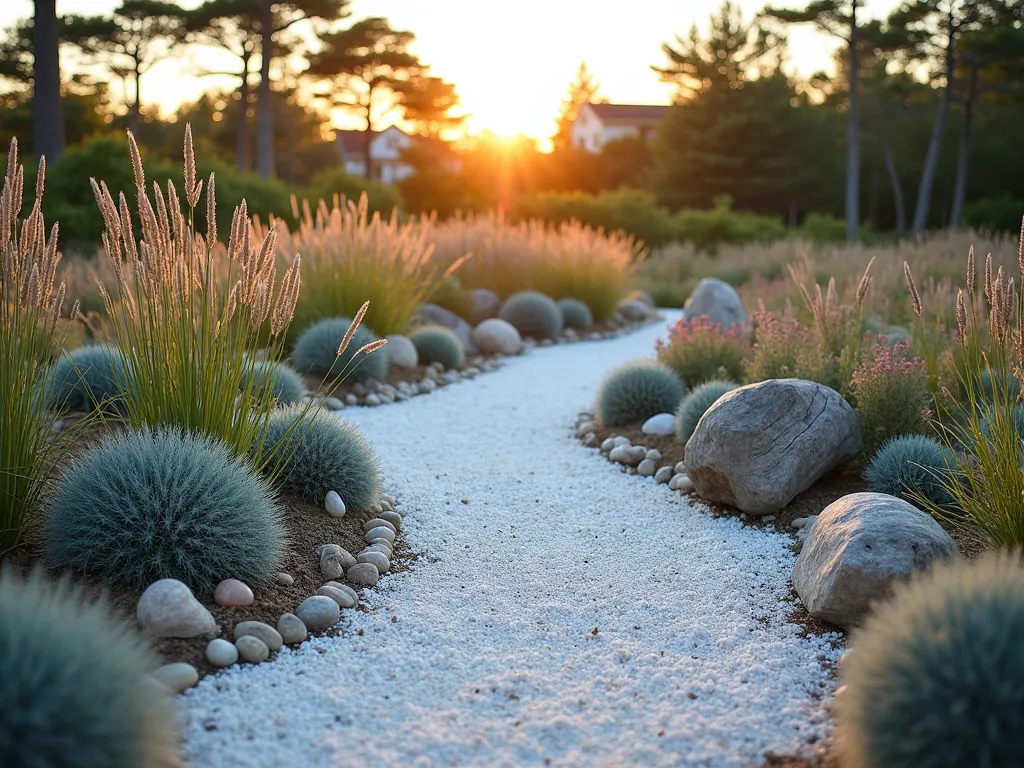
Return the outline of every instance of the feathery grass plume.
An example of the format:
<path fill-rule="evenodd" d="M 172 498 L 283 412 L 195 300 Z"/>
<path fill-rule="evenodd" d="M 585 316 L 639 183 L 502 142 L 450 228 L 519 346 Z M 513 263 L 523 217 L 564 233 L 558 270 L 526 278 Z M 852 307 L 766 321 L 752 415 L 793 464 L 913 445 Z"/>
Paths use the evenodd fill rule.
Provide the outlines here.
<path fill-rule="evenodd" d="M 19 544 L 39 510 L 42 490 L 50 478 L 57 456 L 65 449 L 52 438 L 52 414 L 47 411 L 46 387 L 40 385 L 45 378 L 48 359 L 59 344 L 58 326 L 66 293 L 66 284 L 62 281 L 54 288 L 55 277 L 61 255 L 57 248 L 57 224 L 47 234 L 42 209 L 46 159 L 40 159 L 33 205 L 24 220 L 19 220 L 23 201 L 24 170 L 18 160 L 17 140 L 12 138 L 0 201 L 0 555 Z"/>
<path fill-rule="evenodd" d="M 922 508 L 984 537 L 989 545 L 1000 547 L 1024 547 L 1024 475 L 1021 471 L 1022 455 L 1020 381 L 1009 383 L 1003 371 L 1020 376 L 1024 363 L 1021 352 L 1024 329 L 1024 308 L 1013 283 L 1000 267 L 994 273 L 991 255 L 985 264 L 984 301 L 972 290 L 960 291 L 957 302 L 958 338 L 962 358 L 957 373 L 966 398 L 962 401 L 951 398 L 937 401 L 941 409 L 936 424 L 940 442 L 955 455 L 955 460 L 943 480 L 943 486 L 963 514 L 952 515 L 940 505 L 922 496 L 914 499 Z"/>
<path fill-rule="evenodd" d="M 234 456 L 252 456 L 258 468 L 263 462 L 262 447 L 273 405 L 273 377 L 255 375 L 258 347 L 266 345 L 266 358 L 282 358 L 286 334 L 298 300 L 301 277 L 298 257 L 278 281 L 276 251 L 277 233 L 273 227 L 258 236 L 249 220 L 244 199 L 235 209 L 227 248 L 217 241 L 213 175 L 206 184 L 208 222 L 205 237 L 195 229 L 194 214 L 203 193 L 203 181 L 197 180 L 190 127 L 186 124 L 184 143 L 184 210 L 175 186 L 169 181 L 165 194 L 157 184 L 148 192 L 141 155 L 133 136 L 129 132 L 129 147 L 136 184 L 137 214 L 143 237 L 136 243 L 131 212 L 122 194 L 116 204 L 104 182 L 91 179 L 94 195 L 105 222 L 104 245 L 116 279 L 102 286 L 107 319 L 124 364 L 127 419 L 133 428 L 176 427 L 223 441 Z M 262 335 L 269 319 L 269 334 Z"/>
<path fill-rule="evenodd" d="M 293 232 L 277 221 L 277 251 L 288 256 L 302 252 L 306 282 L 305 289 L 295 309 L 295 329 L 303 329 L 320 320 L 332 317 L 353 317 L 360 306 L 369 301 L 365 322 L 374 333 L 381 336 L 406 332 L 418 307 L 425 302 L 442 280 L 457 269 L 461 261 L 443 266 L 434 256 L 434 249 L 428 238 L 429 228 L 414 222 L 400 223 L 396 211 L 386 220 L 377 212 L 370 214 L 367 195 L 363 193 L 357 202 L 336 196 L 331 207 L 321 200 L 313 213 L 305 200 L 301 209 L 293 197 L 293 212 L 300 221 Z"/>

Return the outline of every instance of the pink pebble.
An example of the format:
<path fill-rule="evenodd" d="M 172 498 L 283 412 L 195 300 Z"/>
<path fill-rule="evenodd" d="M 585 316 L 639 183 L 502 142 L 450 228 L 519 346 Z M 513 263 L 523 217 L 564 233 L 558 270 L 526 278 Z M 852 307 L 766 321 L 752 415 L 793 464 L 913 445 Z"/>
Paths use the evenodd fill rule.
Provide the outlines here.
<path fill-rule="evenodd" d="M 253 591 L 244 583 L 235 579 L 225 579 L 218 584 L 214 593 L 214 600 L 217 605 L 228 607 L 241 607 L 251 605 L 254 601 Z"/>

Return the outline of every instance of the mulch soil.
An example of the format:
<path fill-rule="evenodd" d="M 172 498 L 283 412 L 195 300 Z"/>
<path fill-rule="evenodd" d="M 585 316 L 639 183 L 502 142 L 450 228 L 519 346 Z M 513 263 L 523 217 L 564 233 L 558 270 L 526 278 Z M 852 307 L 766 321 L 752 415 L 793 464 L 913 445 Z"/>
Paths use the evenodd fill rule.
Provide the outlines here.
<path fill-rule="evenodd" d="M 773 515 L 763 517 L 745 516 L 741 519 L 744 526 L 770 529 L 793 537 L 793 550 L 798 552 L 800 544 L 790 523 L 795 519 L 818 514 L 833 502 L 846 495 L 870 490 L 860 475 L 860 466 L 848 465 L 828 474 L 803 493 L 799 494 L 788 506 Z M 633 445 L 641 445 L 659 450 L 663 457 L 658 466 L 677 464 L 685 458 L 684 445 L 673 436 L 653 436 L 642 433 L 642 421 L 625 426 L 609 428 L 598 425 L 594 432 L 600 441 L 621 435 L 627 437 Z M 813 756 L 807 757 L 777 754 L 769 751 L 764 756 L 763 768 L 838 768 L 839 762 L 833 750 L 818 748 Z M 811 617 L 799 600 L 795 591 L 790 583 L 790 599 L 793 605 L 790 621 L 801 626 L 803 634 L 810 636 L 837 633 L 841 635 L 840 645 L 845 648 L 847 637 L 841 628 Z M 965 527 L 954 525 L 944 520 L 937 520 L 955 541 L 962 556 L 972 560 L 985 552 L 985 547 L 977 533 Z M 722 504 L 700 500 L 696 494 L 688 494 L 706 506 L 714 516 L 739 516 L 737 510 Z"/>

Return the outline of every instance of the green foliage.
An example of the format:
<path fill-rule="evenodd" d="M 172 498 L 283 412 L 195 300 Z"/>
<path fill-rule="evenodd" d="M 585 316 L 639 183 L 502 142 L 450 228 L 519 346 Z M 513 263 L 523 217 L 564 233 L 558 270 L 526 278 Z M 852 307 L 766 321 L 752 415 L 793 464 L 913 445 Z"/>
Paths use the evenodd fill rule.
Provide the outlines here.
<path fill-rule="evenodd" d="M 721 397 L 739 386 L 735 382 L 727 380 L 708 380 L 689 392 L 682 400 L 676 412 L 676 435 L 679 442 L 685 444 L 692 435 L 699 421 L 706 411 Z"/>
<path fill-rule="evenodd" d="M 874 454 L 864 471 L 864 478 L 873 491 L 899 497 L 913 503 L 920 495 L 939 505 L 950 505 L 953 500 L 946 488 L 944 480 L 950 467 L 956 465 L 953 453 L 932 438 L 921 435 L 902 435 L 889 440 Z"/>
<path fill-rule="evenodd" d="M 296 343 L 292 357 L 293 364 L 298 371 L 319 375 L 332 380 L 350 376 L 356 381 L 362 382 L 372 379 L 382 380 L 387 376 L 388 366 L 386 355 L 359 353 L 365 346 L 377 340 L 376 336 L 363 325 L 355 331 L 347 348 L 339 355 L 338 350 L 352 322 L 344 318 L 329 318 L 315 323 L 303 332 Z"/>
<path fill-rule="evenodd" d="M 64 353 L 51 367 L 46 379 L 47 398 L 50 408 L 58 412 L 73 411 L 91 411 L 98 408 L 116 410 L 124 383 L 128 379 L 123 370 L 123 361 L 117 350 L 104 345 L 81 347 L 69 353 Z"/>
<path fill-rule="evenodd" d="M 724 377 L 740 381 L 744 375 L 744 360 L 750 352 L 750 345 L 744 332 L 738 326 L 726 329 L 719 323 L 713 323 L 705 316 L 686 321 L 681 320 L 669 329 L 669 339 L 666 343 L 659 338 L 656 344 L 657 359 L 672 370 L 691 387 L 713 379 Z"/>
<path fill-rule="evenodd" d="M 562 317 L 564 327 L 580 330 L 589 328 L 593 323 L 593 316 L 588 306 L 583 302 L 577 299 L 571 298 L 564 298 L 556 302 Z"/>
<path fill-rule="evenodd" d="M 827 213 L 811 212 L 804 219 L 799 229 L 800 235 L 815 243 L 841 243 L 847 239 L 846 221 Z"/>
<path fill-rule="evenodd" d="M 838 376 L 829 358 L 823 353 L 812 329 L 798 322 L 781 320 L 769 312 L 754 312 L 755 340 L 752 353 L 747 363 L 745 381 L 751 383 L 780 378 L 798 378 L 817 382 L 836 388 Z"/>
<path fill-rule="evenodd" d="M 472 291 L 467 290 L 462 287 L 461 282 L 455 275 L 450 275 L 438 282 L 427 302 L 440 306 L 464 319 L 469 320 L 472 316 L 474 303 Z"/>
<path fill-rule="evenodd" d="M 1021 224 L 1021 213 L 1024 209 L 1024 198 L 1013 198 L 1008 193 L 996 198 L 982 198 L 966 204 L 963 215 L 966 223 L 974 228 L 995 232 L 1001 231 L 1015 233 L 1019 231 Z"/>
<path fill-rule="evenodd" d="M 401 200 L 398 192 L 395 188 L 381 182 L 369 180 L 347 173 L 343 168 L 324 171 L 316 175 L 308 185 L 297 192 L 299 198 L 315 202 L 321 200 L 328 202 L 338 199 L 359 200 L 365 193 L 368 210 L 372 213 L 378 213 L 388 218 L 394 210 L 400 206 Z"/>
<path fill-rule="evenodd" d="M 1020 651 L 1020 638 L 1024 632 L 1024 572 L 1016 555 L 989 555 L 977 562 L 955 561 L 935 567 L 930 573 L 896 585 L 892 599 L 877 609 L 851 639 L 851 651 L 843 661 L 841 682 L 846 688 L 836 701 L 837 746 L 841 764 L 853 768 L 945 768 L 955 766 L 1007 766 L 1024 764 L 1024 705 L 1024 655 Z"/>
<path fill-rule="evenodd" d="M 91 601 L 66 578 L 52 585 L 40 569 L 23 579 L 12 566 L 0 572 L 0 746 L 0 765 L 22 768 L 138 768 L 145 766 L 169 768 L 177 764 L 177 718 L 171 692 L 159 684 L 146 685 L 147 676 L 159 663 L 150 648 L 101 600 Z"/>
<path fill-rule="evenodd" d="M 601 424 L 608 426 L 618 426 L 643 421 L 656 414 L 675 412 L 686 392 L 685 385 L 676 374 L 665 366 L 652 360 L 638 360 L 620 366 L 612 370 L 601 383 L 596 396 L 595 412 Z"/>
<path fill-rule="evenodd" d="M 250 390 L 275 401 L 278 406 L 285 406 L 297 404 L 301 401 L 306 391 L 305 385 L 299 374 L 288 365 L 274 361 L 264 360 L 255 362 L 251 370 L 241 384 L 242 390 Z"/>
<path fill-rule="evenodd" d="M 1021 383 L 1012 373 L 1005 373 L 996 376 L 997 386 L 993 388 L 993 376 L 991 371 L 986 370 L 981 373 L 980 382 L 980 394 L 982 394 L 986 403 L 994 403 L 997 396 L 997 390 L 1005 390 L 1005 394 L 1013 399 L 1019 399 L 1021 392 Z"/>
<path fill-rule="evenodd" d="M 522 336 L 542 339 L 547 338 L 554 339 L 562 332 L 563 326 L 562 316 L 558 306 L 551 298 L 535 291 L 522 291 L 508 298 L 502 306 L 499 316 L 518 330 Z"/>
<path fill-rule="evenodd" d="M 698 249 L 714 251 L 721 243 L 739 244 L 752 242 L 766 242 L 786 237 L 787 230 L 782 220 L 777 217 L 733 210 L 733 197 L 727 193 L 714 197 L 711 209 L 683 209 L 674 215 L 674 237 L 677 241 L 693 243 Z"/>
<path fill-rule="evenodd" d="M 268 449 L 274 445 L 275 458 L 284 463 L 277 484 L 284 490 L 297 494 L 307 501 L 322 505 L 328 492 L 332 490 L 338 493 L 349 510 L 367 511 L 378 500 L 382 483 L 379 460 L 368 441 L 356 427 L 328 412 L 306 412 L 293 408 L 278 411 L 272 419 L 267 438 Z"/>
<path fill-rule="evenodd" d="M 409 337 L 416 349 L 420 363 L 426 365 L 433 363 L 441 363 L 446 369 L 456 369 L 461 368 L 464 362 L 464 350 L 461 340 L 449 329 L 441 326 L 433 325 L 420 328 L 413 332 Z"/>
<path fill-rule="evenodd" d="M 61 476 L 59 489 L 49 505 L 46 536 L 47 554 L 52 565 L 97 575 L 106 583 L 124 583 L 141 591 L 160 578 L 175 578 L 198 590 L 210 590 L 224 578 L 236 578 L 251 584 L 263 583 L 279 568 L 287 536 L 281 514 L 268 484 L 253 472 L 243 458 L 233 458 L 226 446 L 199 434 L 186 434 L 176 429 L 146 430 L 107 437 L 80 457 Z"/>
<path fill-rule="evenodd" d="M 883 339 L 866 352 L 866 360 L 853 374 L 852 389 L 855 400 L 855 409 L 860 420 L 863 439 L 863 455 L 870 456 L 882 445 L 897 436 L 923 434 L 928 428 L 925 417 L 930 399 L 928 391 L 928 376 L 923 363 L 916 359 L 912 361 L 906 359 L 907 345 L 900 343 L 890 347 Z"/>

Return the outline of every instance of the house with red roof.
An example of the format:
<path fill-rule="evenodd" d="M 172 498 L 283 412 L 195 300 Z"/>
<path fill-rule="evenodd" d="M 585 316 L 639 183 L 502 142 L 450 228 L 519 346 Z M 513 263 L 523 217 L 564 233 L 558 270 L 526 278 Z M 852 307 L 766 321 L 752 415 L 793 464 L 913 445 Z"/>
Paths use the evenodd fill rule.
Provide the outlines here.
<path fill-rule="evenodd" d="M 346 170 L 350 174 L 366 178 L 366 142 L 370 144 L 370 178 L 391 184 L 413 175 L 415 168 L 404 159 L 404 153 L 415 147 L 420 147 L 437 153 L 440 160 L 451 169 L 456 171 L 462 166 L 458 157 L 448 144 L 438 139 L 408 134 L 396 125 L 392 125 L 380 131 L 335 130 L 335 142 Z"/>

